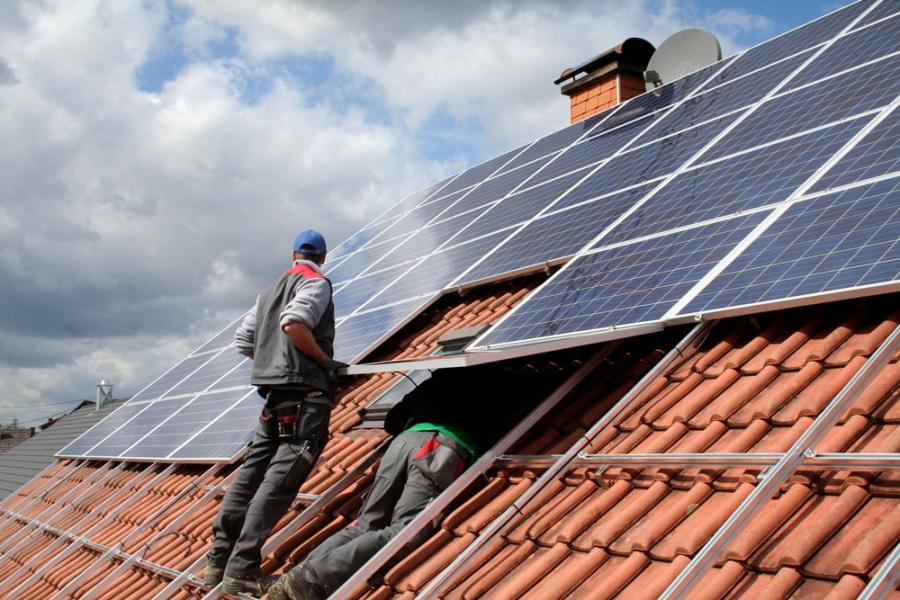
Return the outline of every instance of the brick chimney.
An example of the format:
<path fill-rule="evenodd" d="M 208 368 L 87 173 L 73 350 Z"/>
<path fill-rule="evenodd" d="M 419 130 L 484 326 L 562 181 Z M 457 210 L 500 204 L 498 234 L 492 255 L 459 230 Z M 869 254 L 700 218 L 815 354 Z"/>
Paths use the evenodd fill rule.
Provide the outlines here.
<path fill-rule="evenodd" d="M 651 43 L 641 38 L 629 38 L 618 46 L 575 67 L 566 69 L 554 83 L 558 85 L 568 80 L 561 88 L 561 93 L 569 96 L 571 105 L 570 114 L 570 123 L 576 123 L 644 92 L 645 88 L 643 74 L 655 49 Z"/>

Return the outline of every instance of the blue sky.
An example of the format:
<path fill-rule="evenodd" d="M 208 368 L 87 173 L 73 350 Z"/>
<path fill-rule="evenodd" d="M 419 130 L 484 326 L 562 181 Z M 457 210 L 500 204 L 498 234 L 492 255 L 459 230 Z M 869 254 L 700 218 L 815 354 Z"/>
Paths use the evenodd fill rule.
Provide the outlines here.
<path fill-rule="evenodd" d="M 315 226 L 335 245 L 404 195 L 477 162 L 566 125 L 569 105 L 552 82 L 562 70 L 636 35 L 657 43 L 684 27 L 712 29 L 728 53 L 753 45 L 838 7 L 833 1 L 585 0 L 517 2 L 472 0 L 438 3 L 391 0 L 373 2 L 158 0 L 60 0 L 0 3 L 0 136 L 7 142 L 0 150 L 0 240 L 0 388 L 0 422 L 41 420 L 93 395 L 99 379 L 112 380 L 119 395 L 132 394 L 252 304 L 256 292 L 283 263 L 296 231 Z"/>

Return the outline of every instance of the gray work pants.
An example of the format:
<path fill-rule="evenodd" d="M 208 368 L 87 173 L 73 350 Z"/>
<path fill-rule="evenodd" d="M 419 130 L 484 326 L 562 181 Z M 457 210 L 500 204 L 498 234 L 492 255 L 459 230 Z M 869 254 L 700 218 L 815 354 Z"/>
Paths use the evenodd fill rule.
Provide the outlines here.
<path fill-rule="evenodd" d="M 389 446 L 380 464 L 372 487 L 364 500 L 356 526 L 337 532 L 312 551 L 303 564 L 291 573 L 291 577 L 300 577 L 318 586 L 330 595 L 359 568 L 415 517 L 457 477 L 465 467 L 464 452 L 442 434 L 428 431 L 408 432 L 398 435 Z M 433 533 L 429 527 L 418 532 L 403 549 L 408 553 L 427 539 Z"/>
<path fill-rule="evenodd" d="M 327 404 L 301 401 L 298 414 L 297 433 L 293 439 L 279 438 L 275 418 L 261 419 L 245 459 L 223 500 L 213 524 L 213 542 L 207 557 L 209 564 L 224 568 L 228 576 L 244 579 L 260 577 L 261 549 L 272 528 L 288 509 L 302 484 L 312 469 L 319 454 L 327 439 L 330 408 Z M 273 402 L 283 403 L 292 395 L 300 401 L 307 392 L 278 390 L 267 397 L 267 406 L 274 406 Z"/>

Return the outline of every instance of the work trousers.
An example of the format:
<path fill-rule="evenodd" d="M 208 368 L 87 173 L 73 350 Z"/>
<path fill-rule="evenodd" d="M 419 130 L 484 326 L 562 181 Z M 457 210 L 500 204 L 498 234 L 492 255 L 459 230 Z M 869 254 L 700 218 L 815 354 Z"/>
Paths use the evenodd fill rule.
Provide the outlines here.
<path fill-rule="evenodd" d="M 294 396 L 299 402 L 297 433 L 293 438 L 279 438 L 276 420 L 264 411 L 245 459 L 223 500 L 213 524 L 213 542 L 207 556 L 209 564 L 225 568 L 225 575 L 243 579 L 260 577 L 261 549 L 272 528 L 285 513 L 312 469 L 327 439 L 330 408 L 327 404 L 310 402 L 301 399 L 307 394 L 303 391 L 274 390 L 267 396 L 267 408 L 284 403 Z"/>
<path fill-rule="evenodd" d="M 464 470 L 466 453 L 453 442 L 438 432 L 424 431 L 407 431 L 397 436 L 389 446 L 380 464 L 372 487 L 365 498 L 355 527 L 345 529 L 331 536 L 311 552 L 304 563 L 291 574 L 291 578 L 300 577 L 318 586 L 330 595 L 359 568 L 401 530 L 450 484 Z M 408 553 L 427 539 L 432 533 L 432 528 L 427 527 L 418 532 L 404 547 L 404 553 Z"/>

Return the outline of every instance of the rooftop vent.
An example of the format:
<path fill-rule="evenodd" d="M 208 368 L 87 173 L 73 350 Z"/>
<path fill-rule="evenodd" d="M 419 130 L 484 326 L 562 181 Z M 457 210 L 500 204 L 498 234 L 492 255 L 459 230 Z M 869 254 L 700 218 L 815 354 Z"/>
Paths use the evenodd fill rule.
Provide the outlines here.
<path fill-rule="evenodd" d="M 96 406 L 96 410 L 99 410 L 108 403 L 112 401 L 112 393 L 113 385 L 104 379 L 97 385 Z"/>

